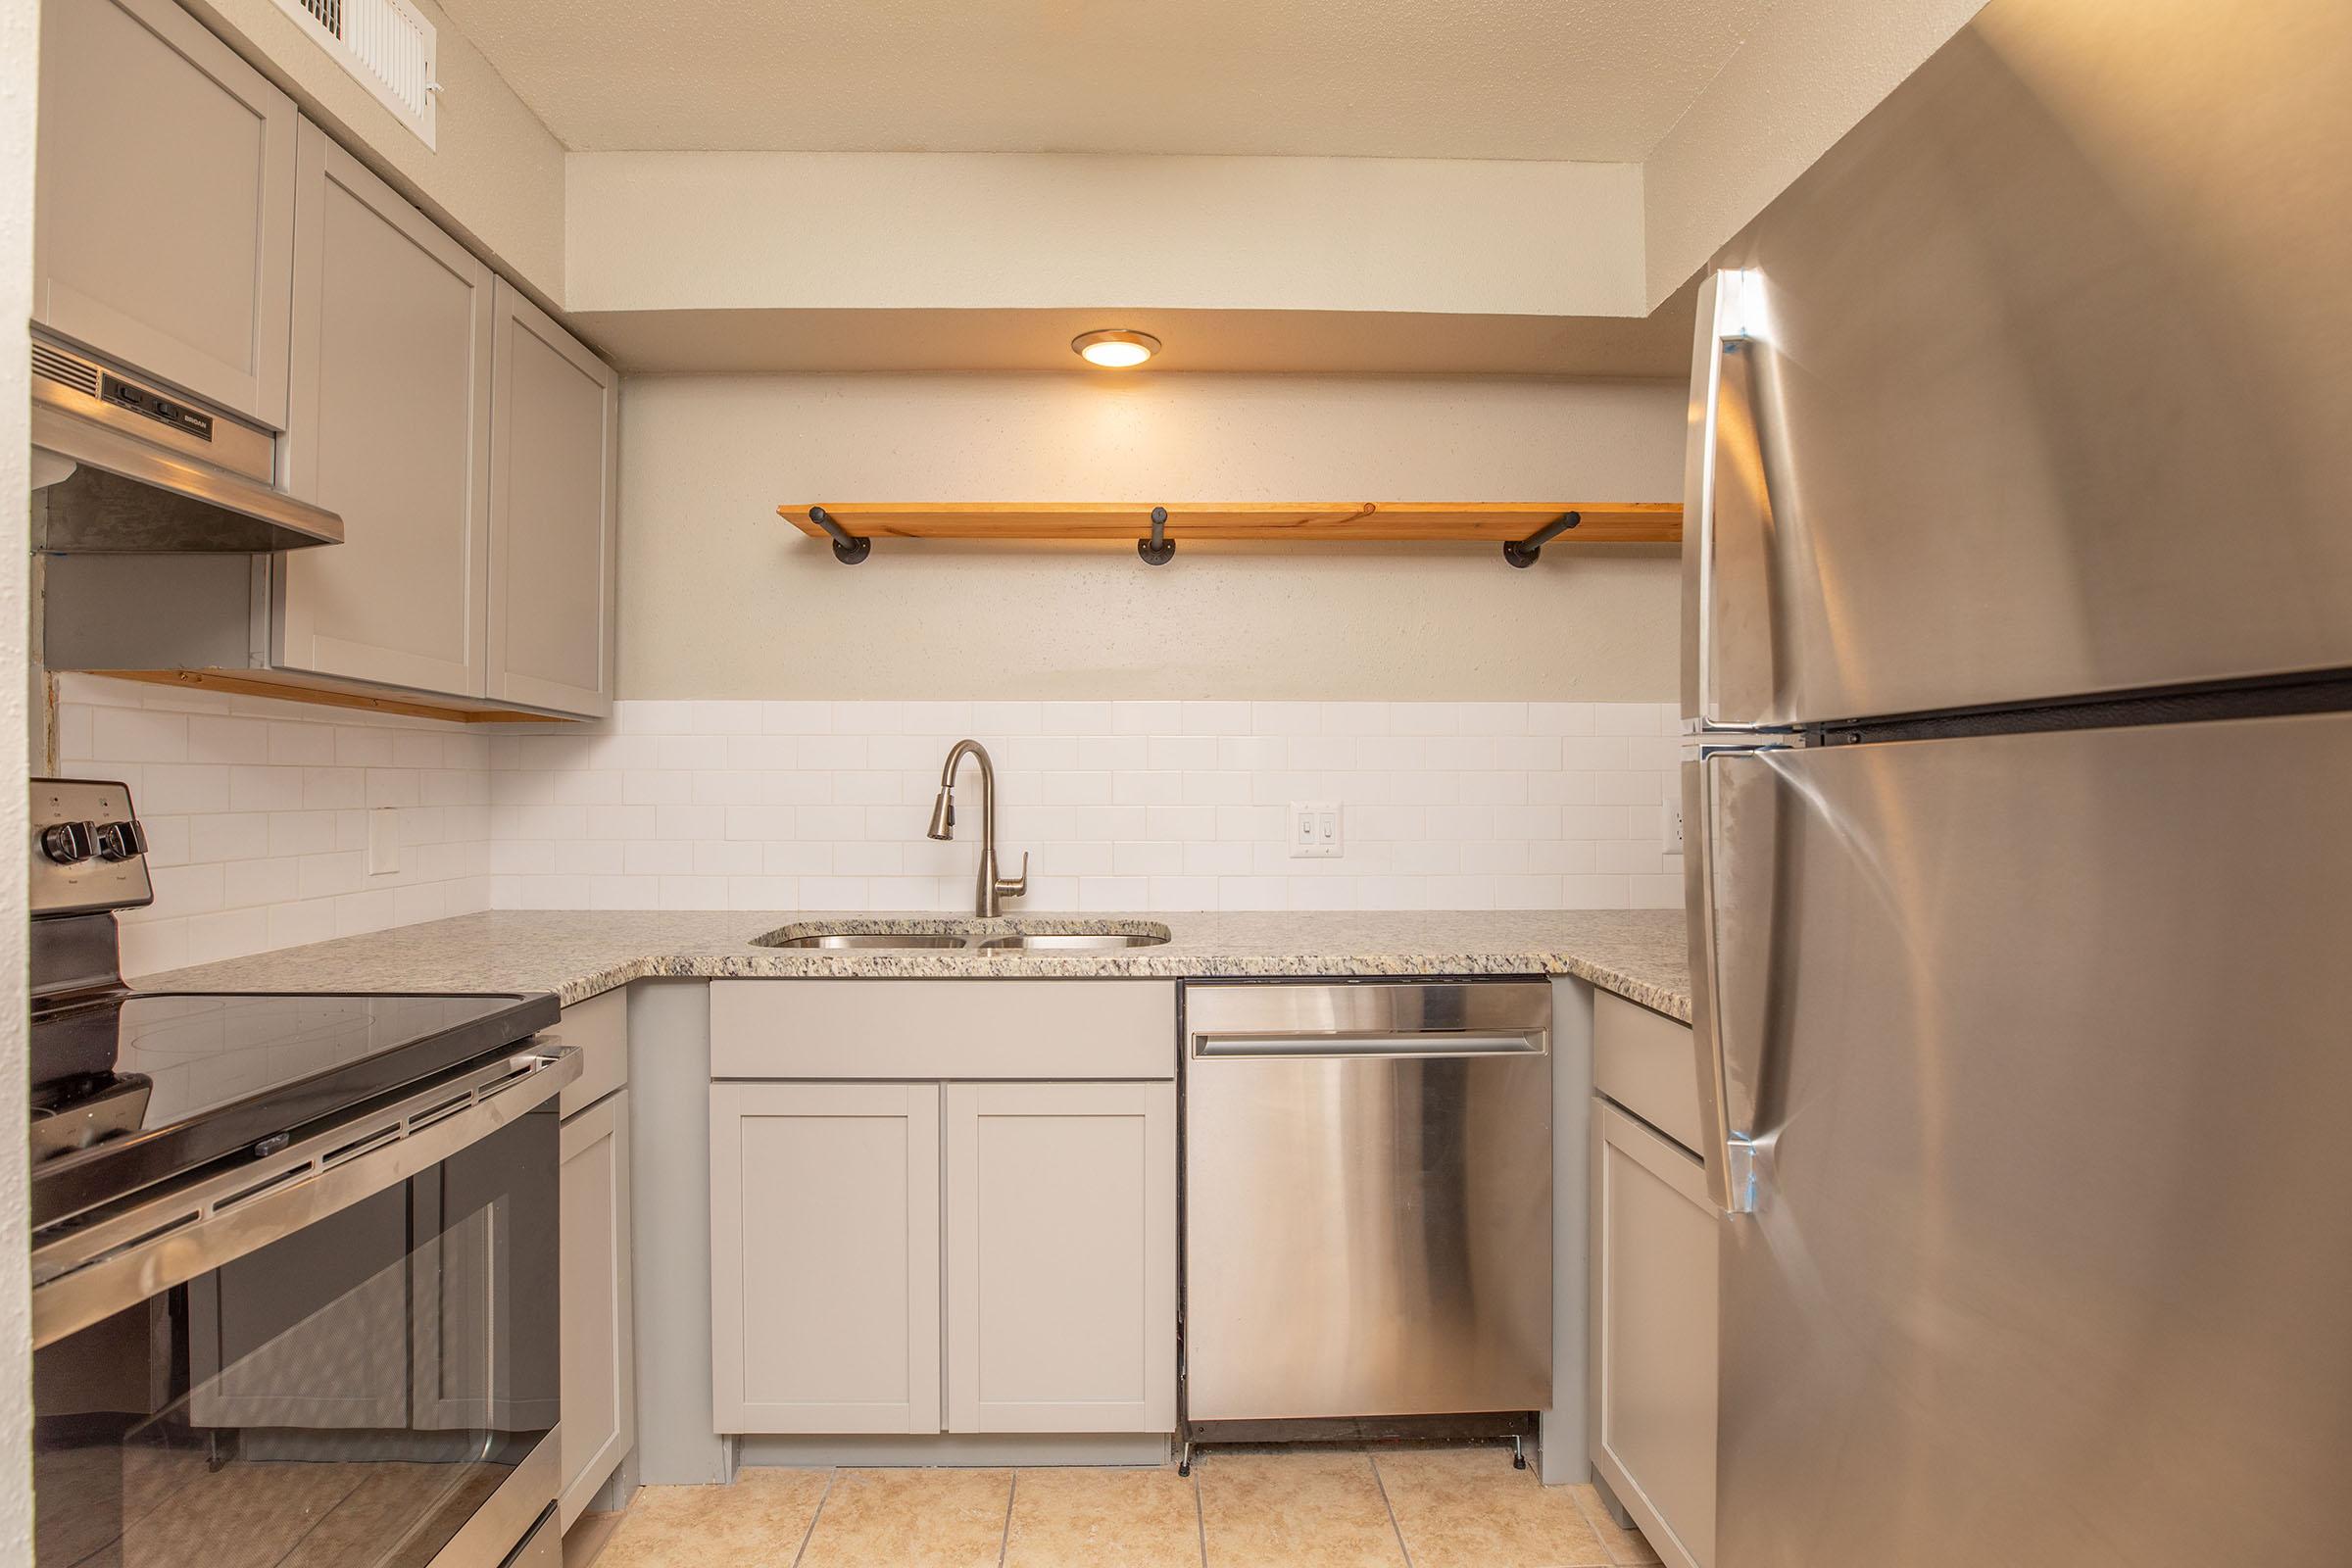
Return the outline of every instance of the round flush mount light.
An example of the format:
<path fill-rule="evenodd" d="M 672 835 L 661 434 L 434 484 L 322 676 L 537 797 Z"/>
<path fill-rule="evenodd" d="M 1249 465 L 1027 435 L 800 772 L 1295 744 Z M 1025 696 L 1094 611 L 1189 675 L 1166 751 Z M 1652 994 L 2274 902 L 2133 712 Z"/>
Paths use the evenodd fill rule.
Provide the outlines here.
<path fill-rule="evenodd" d="M 1142 365 L 1160 350 L 1160 340 L 1149 334 L 1127 329 L 1104 329 L 1083 333 L 1072 340 L 1071 347 L 1084 360 L 1097 367 L 1118 368 L 1132 368 Z"/>

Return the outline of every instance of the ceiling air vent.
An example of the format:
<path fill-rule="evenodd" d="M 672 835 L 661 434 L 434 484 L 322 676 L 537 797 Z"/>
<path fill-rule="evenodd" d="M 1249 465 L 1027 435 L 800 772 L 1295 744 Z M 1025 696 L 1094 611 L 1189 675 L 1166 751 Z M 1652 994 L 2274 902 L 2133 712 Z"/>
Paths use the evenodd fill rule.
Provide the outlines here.
<path fill-rule="evenodd" d="M 430 147 L 435 144 L 435 99 L 441 88 L 435 76 L 436 27 L 405 0 L 275 0 L 279 8 L 293 18 L 403 123 Z"/>

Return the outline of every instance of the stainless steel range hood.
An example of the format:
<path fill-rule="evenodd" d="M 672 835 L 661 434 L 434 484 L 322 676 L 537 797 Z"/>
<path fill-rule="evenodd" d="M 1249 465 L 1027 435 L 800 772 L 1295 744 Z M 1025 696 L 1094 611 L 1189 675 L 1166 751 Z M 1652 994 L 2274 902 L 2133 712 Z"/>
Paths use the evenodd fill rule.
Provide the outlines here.
<path fill-rule="evenodd" d="M 196 404 L 74 348 L 36 338 L 32 345 L 31 439 L 33 454 L 35 548 L 51 553 L 257 553 L 342 543 L 345 529 L 340 515 L 274 489 L 275 439 L 270 433 Z"/>

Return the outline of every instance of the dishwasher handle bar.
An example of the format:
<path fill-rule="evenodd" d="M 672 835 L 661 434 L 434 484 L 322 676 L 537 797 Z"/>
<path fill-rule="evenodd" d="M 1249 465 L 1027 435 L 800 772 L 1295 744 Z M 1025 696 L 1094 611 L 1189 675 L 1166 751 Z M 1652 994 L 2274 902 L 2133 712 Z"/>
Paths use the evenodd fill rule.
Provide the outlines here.
<path fill-rule="evenodd" d="M 1196 1058 L 1465 1056 L 1542 1054 L 1545 1048 L 1542 1034 L 1469 1034 L 1430 1031 L 1426 1032 L 1348 1035 L 1309 1034 L 1194 1035 L 1193 1054 Z"/>

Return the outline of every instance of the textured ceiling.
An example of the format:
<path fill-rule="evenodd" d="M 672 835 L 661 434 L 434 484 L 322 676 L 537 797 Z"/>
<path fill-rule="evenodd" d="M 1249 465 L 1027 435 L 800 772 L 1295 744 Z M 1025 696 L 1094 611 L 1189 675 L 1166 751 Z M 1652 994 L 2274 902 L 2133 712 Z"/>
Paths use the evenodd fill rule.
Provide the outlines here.
<path fill-rule="evenodd" d="M 1648 153 L 1735 50 L 1770 0 L 443 0 L 444 8 L 565 145 L 573 149 L 1033 151 L 1638 161 Z"/>

